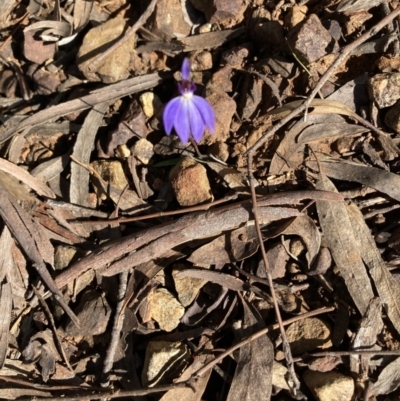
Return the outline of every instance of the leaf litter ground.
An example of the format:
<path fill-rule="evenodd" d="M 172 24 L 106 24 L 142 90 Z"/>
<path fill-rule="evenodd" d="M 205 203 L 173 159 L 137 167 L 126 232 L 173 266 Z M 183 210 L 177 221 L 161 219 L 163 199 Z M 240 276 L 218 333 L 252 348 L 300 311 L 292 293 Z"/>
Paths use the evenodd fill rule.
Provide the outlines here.
<path fill-rule="evenodd" d="M 0 398 L 70 400 L 119 398 L 173 400 L 395 400 L 399 398 L 400 330 L 399 232 L 400 50 L 398 37 L 400 6 L 398 0 L 255 1 L 142 1 L 135 7 L 123 0 L 116 2 L 36 2 L 5 0 L 0 5 L 0 152 L 0 213 L 2 221 L 0 240 Z M 176 94 L 183 58 L 189 58 L 197 95 L 206 98 L 216 114 L 215 134 L 207 133 L 198 144 L 183 145 L 175 134 L 166 137 L 162 121 L 163 108 Z"/>

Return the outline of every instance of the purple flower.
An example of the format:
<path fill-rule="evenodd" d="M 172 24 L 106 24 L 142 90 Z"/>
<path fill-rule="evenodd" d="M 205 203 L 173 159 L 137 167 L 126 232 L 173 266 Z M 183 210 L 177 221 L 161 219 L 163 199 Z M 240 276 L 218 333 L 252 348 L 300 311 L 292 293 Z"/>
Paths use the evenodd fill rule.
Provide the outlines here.
<path fill-rule="evenodd" d="M 194 94 L 196 86 L 190 79 L 190 65 L 189 61 L 186 57 L 183 62 L 181 71 L 182 77 L 182 82 L 178 84 L 180 96 L 177 97 L 168 102 L 163 113 L 163 121 L 165 130 L 168 136 L 171 134 L 173 127 L 183 144 L 186 144 L 189 140 L 191 134 L 193 138 L 198 144 L 202 138 L 206 127 L 212 134 L 215 129 L 215 115 L 212 107 L 207 100 Z"/>

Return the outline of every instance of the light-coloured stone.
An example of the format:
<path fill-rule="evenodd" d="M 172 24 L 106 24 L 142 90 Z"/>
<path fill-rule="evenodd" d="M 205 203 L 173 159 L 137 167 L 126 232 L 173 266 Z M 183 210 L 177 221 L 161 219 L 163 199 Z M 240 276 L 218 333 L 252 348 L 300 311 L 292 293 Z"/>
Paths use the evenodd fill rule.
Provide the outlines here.
<path fill-rule="evenodd" d="M 192 27 L 185 21 L 180 0 L 158 0 L 155 10 L 149 22 L 149 28 L 151 32 L 164 39 L 169 40 L 175 37 L 184 37 L 189 35 Z"/>
<path fill-rule="evenodd" d="M 63 245 L 59 245 L 55 247 L 54 264 L 54 268 L 57 270 L 61 270 L 68 266 L 73 258 L 77 252 L 77 248 Z"/>
<path fill-rule="evenodd" d="M 124 173 L 121 163 L 117 160 L 98 160 L 91 163 L 91 167 L 100 175 L 102 179 L 119 189 L 123 189 L 129 184 Z M 100 191 L 95 187 L 97 195 L 106 198 L 101 189 Z"/>
<path fill-rule="evenodd" d="M 77 66 L 87 79 L 94 82 L 99 81 L 106 83 L 114 83 L 120 80 L 126 79 L 129 75 L 129 65 L 131 56 L 131 52 L 134 47 L 135 36 L 132 36 L 129 40 L 114 51 L 94 70 L 89 69 L 89 66 L 95 57 L 101 54 L 114 44 L 116 40 L 124 34 L 128 27 L 127 22 L 123 19 L 118 17 L 110 19 L 96 27 L 92 28 L 85 36 L 77 56 Z"/>
<path fill-rule="evenodd" d="M 127 158 L 131 155 L 131 151 L 130 150 L 126 145 L 127 144 L 121 144 L 123 145 L 118 145 L 115 151 L 116 156 L 120 158 Z"/>
<path fill-rule="evenodd" d="M 368 88 L 370 97 L 372 101 L 374 101 L 378 108 L 383 108 L 391 106 L 395 104 L 400 98 L 400 73 L 384 73 L 380 74 L 377 74 L 369 79 L 368 84 Z"/>
<path fill-rule="evenodd" d="M 352 401 L 355 388 L 353 379 L 338 372 L 334 371 L 323 373 L 309 370 L 304 373 L 303 377 L 306 384 L 318 401 Z"/>
<path fill-rule="evenodd" d="M 273 362 L 272 377 L 272 385 L 273 385 L 282 389 L 289 390 L 290 390 L 290 388 L 286 380 L 288 369 L 282 364 L 274 360 Z"/>
<path fill-rule="evenodd" d="M 148 164 L 151 158 L 154 154 L 154 148 L 153 144 L 146 139 L 142 138 L 133 145 L 132 150 L 132 155 L 133 155 L 142 163 L 146 165 Z"/>
<path fill-rule="evenodd" d="M 144 113 L 147 119 L 148 119 L 159 113 L 163 105 L 159 97 L 152 92 L 145 92 L 139 96 L 139 101 L 142 107 Z"/>
<path fill-rule="evenodd" d="M 317 318 L 308 318 L 306 319 L 300 320 L 290 325 L 287 330 L 287 337 L 294 355 L 302 354 L 317 349 L 323 349 L 332 346 L 331 337 L 331 329 L 329 325 L 323 321 Z"/>
<path fill-rule="evenodd" d="M 197 296 L 199 291 L 207 282 L 206 280 L 196 278 L 188 277 L 179 278 L 175 276 L 183 269 L 187 267 L 183 265 L 175 265 L 172 271 L 172 275 L 180 303 L 185 307 L 191 304 Z"/>
<path fill-rule="evenodd" d="M 212 60 L 212 56 L 210 52 L 205 50 L 194 53 L 190 58 L 191 71 L 202 71 L 211 69 L 213 65 Z"/>
<path fill-rule="evenodd" d="M 150 315 L 159 325 L 162 330 L 169 332 L 175 329 L 179 324 L 180 320 L 184 313 L 184 308 L 169 291 L 163 288 L 159 288 L 151 292 L 148 297 L 148 302 L 150 311 Z"/>
<path fill-rule="evenodd" d="M 212 201 L 213 198 L 205 167 L 194 160 L 187 157 L 181 160 L 171 171 L 169 177 L 178 203 L 182 206 L 191 206 Z"/>
<path fill-rule="evenodd" d="M 229 156 L 229 147 L 227 143 L 226 145 L 226 142 L 217 141 L 209 147 L 208 152 L 208 154 L 210 154 L 225 162 L 228 160 Z"/>
<path fill-rule="evenodd" d="M 143 385 L 147 387 L 152 387 L 161 382 L 168 381 L 169 376 L 177 377 L 186 366 L 190 355 L 186 345 L 180 342 L 152 341 L 147 346 L 143 371 L 142 378 Z"/>
<path fill-rule="evenodd" d="M 308 8 L 305 4 L 301 6 L 294 6 L 289 8 L 289 12 L 285 18 L 285 25 L 290 28 L 294 27 L 301 22 L 306 18 L 308 12 Z"/>

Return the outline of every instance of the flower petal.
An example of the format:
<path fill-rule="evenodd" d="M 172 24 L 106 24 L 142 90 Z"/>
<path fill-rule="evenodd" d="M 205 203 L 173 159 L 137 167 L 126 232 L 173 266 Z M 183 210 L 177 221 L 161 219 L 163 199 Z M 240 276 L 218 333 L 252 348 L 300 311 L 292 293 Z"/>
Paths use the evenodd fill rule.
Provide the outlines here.
<path fill-rule="evenodd" d="M 194 95 L 192 99 L 193 104 L 195 105 L 201 116 L 202 117 L 204 126 L 208 128 L 208 130 L 212 133 L 214 133 L 215 129 L 216 119 L 214 111 L 210 103 L 205 99 L 199 96 Z"/>
<path fill-rule="evenodd" d="M 190 72 L 191 74 L 190 67 L 190 63 L 188 58 L 185 58 L 183 61 L 181 69 L 181 74 L 183 82 L 184 81 L 189 81 L 190 79 Z"/>
<path fill-rule="evenodd" d="M 179 108 L 175 116 L 174 126 L 175 130 L 181 141 L 184 145 L 188 142 L 190 135 L 190 124 L 189 119 L 188 100 L 181 97 L 180 98 Z"/>
<path fill-rule="evenodd" d="M 188 106 L 190 126 L 192 136 L 197 143 L 202 139 L 204 133 L 205 127 L 203 119 L 198 109 L 193 101 L 196 96 L 193 96 L 188 102 Z"/>
<path fill-rule="evenodd" d="M 165 130 L 168 136 L 169 135 L 170 135 L 172 130 L 174 126 L 175 121 L 179 108 L 181 101 L 182 103 L 182 98 L 180 97 L 176 97 L 168 102 L 163 112 L 163 122 Z"/>

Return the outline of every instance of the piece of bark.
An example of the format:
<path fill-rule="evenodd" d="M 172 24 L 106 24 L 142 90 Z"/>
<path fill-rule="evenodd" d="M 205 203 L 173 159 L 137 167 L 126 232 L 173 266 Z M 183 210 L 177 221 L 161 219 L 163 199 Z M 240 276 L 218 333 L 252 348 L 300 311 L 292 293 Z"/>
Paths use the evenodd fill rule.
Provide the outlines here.
<path fill-rule="evenodd" d="M 104 114 L 110 105 L 110 102 L 104 102 L 95 106 L 88 114 L 85 119 L 85 121 L 77 136 L 72 155 L 82 163 L 89 164 L 91 153 L 95 145 L 95 138 L 98 130 L 102 123 Z M 76 204 L 83 206 L 88 206 L 89 179 L 90 173 L 86 169 L 75 163 L 72 163 L 71 167 L 70 188 L 70 202 Z"/>
<path fill-rule="evenodd" d="M 154 241 L 158 238 L 177 232 L 175 243 L 185 239 L 187 235 L 192 240 L 214 235 L 222 231 L 236 228 L 251 219 L 251 211 L 250 200 L 205 212 L 186 216 L 171 223 L 163 224 L 154 228 L 145 230 L 102 245 L 91 254 L 81 260 L 63 272 L 57 277 L 56 282 L 60 288 L 89 269 L 97 269 L 119 259 L 124 255 L 133 252 L 132 256 L 137 255 L 134 251 Z M 267 208 L 268 205 L 296 204 L 304 199 L 315 198 L 341 202 L 344 198 L 339 194 L 322 191 L 294 191 L 286 193 L 279 193 L 271 195 L 259 200 L 258 204 L 261 221 L 269 221 L 282 218 L 282 209 Z M 171 242 L 166 246 L 171 250 Z M 202 221 L 199 227 L 198 221 Z M 188 228 L 185 233 L 184 228 Z"/>
<path fill-rule="evenodd" d="M 259 400 L 269 400 L 272 392 L 272 369 L 274 358 L 273 346 L 271 341 L 268 336 L 263 336 L 246 344 L 240 348 L 238 361 L 230 389 L 226 401 Z M 252 305 L 247 303 L 243 299 L 244 314 L 243 327 L 240 331 L 241 337 L 247 337 L 264 328 L 265 326 L 264 322 L 258 311 Z"/>
<path fill-rule="evenodd" d="M 116 148 L 120 145 L 125 144 L 136 135 L 140 137 L 145 138 L 148 132 L 146 125 L 146 118 L 142 109 L 137 100 L 132 100 L 129 104 L 126 109 L 122 114 L 117 128 L 109 134 L 108 143 L 106 151 L 107 155 L 113 156 Z"/>

